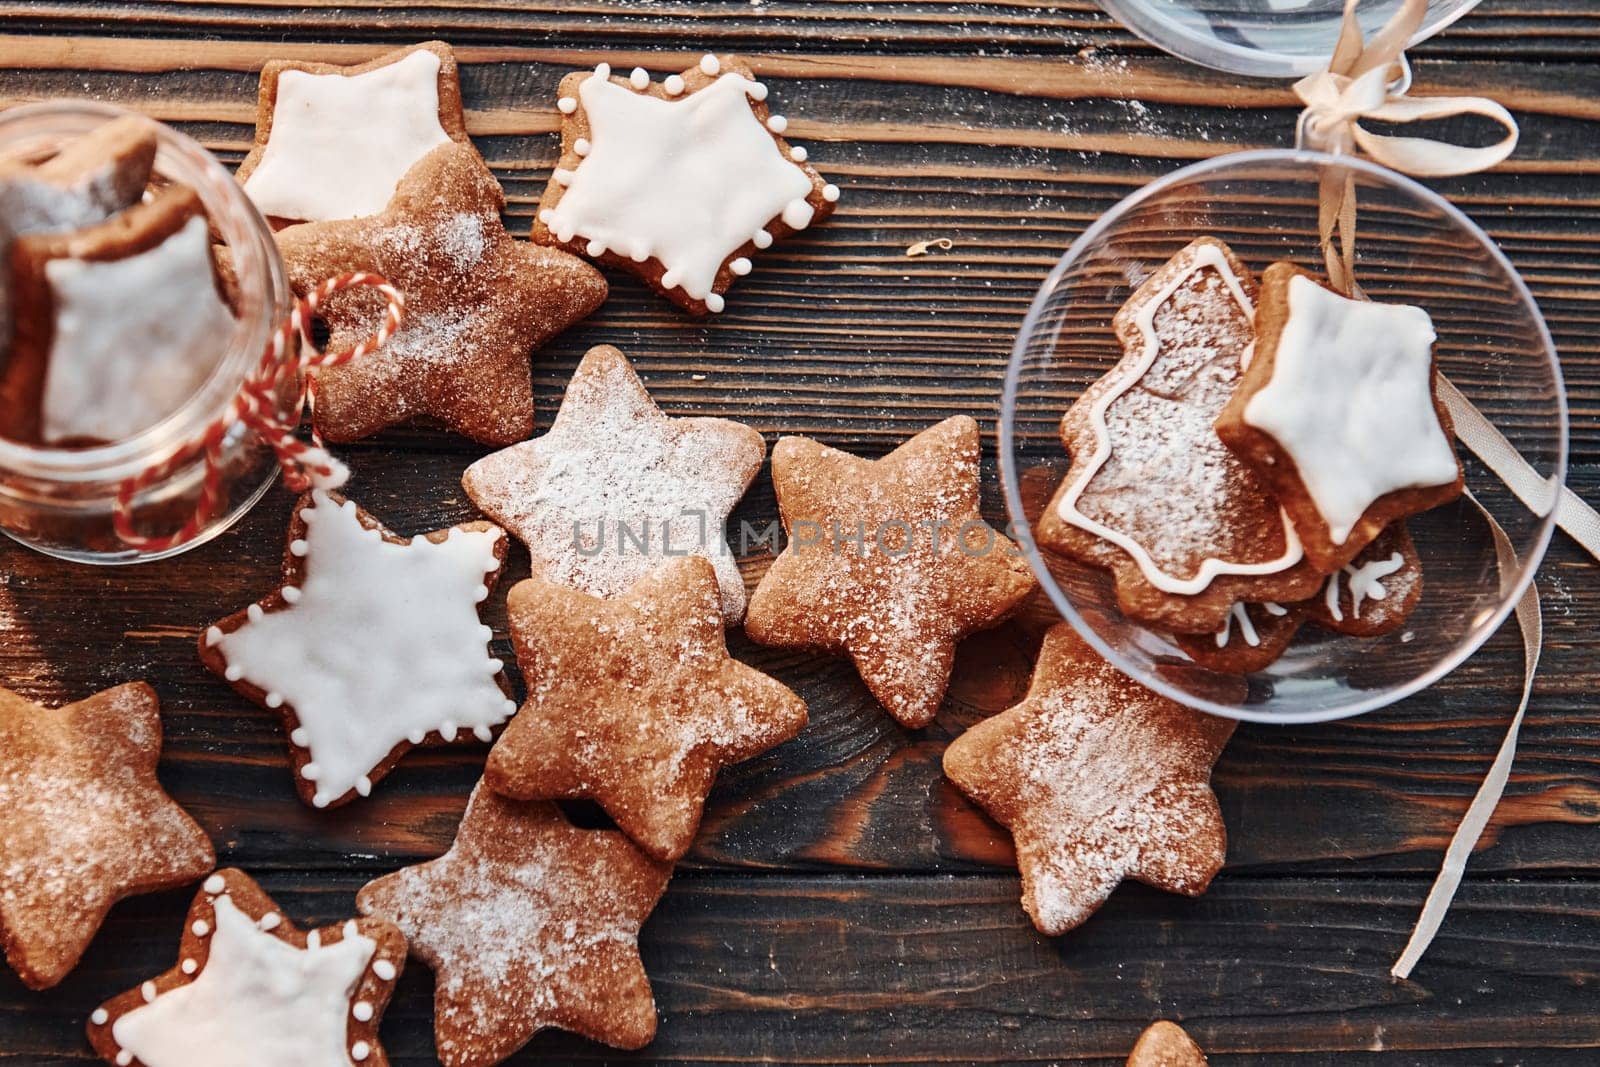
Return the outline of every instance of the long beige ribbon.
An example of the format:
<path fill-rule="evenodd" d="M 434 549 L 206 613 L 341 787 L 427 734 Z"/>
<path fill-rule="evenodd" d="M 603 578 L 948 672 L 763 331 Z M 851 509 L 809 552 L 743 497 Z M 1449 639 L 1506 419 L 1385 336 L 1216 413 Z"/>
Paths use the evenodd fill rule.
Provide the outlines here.
<path fill-rule="evenodd" d="M 1460 175 L 1492 167 L 1509 156 L 1518 142 L 1518 127 L 1508 111 L 1493 101 L 1476 97 L 1405 98 L 1410 79 L 1403 49 L 1419 28 L 1427 10 L 1426 0 L 1409 0 L 1371 40 L 1365 40 L 1355 14 L 1359 0 L 1346 0 L 1342 32 L 1327 70 L 1305 77 L 1293 87 L 1305 105 L 1297 137 L 1302 146 L 1334 154 L 1362 152 L 1392 169 L 1420 177 Z M 1449 909 L 1468 860 L 1503 795 L 1514 759 L 1520 730 L 1530 700 L 1542 646 L 1542 622 L 1536 581 L 1530 581 L 1514 608 L 1524 643 L 1525 663 L 1521 699 L 1495 760 L 1458 826 L 1407 945 L 1390 972 L 1397 979 L 1407 978 L 1430 944 Z M 1454 385 L 1440 377 L 1441 394 L 1453 418 L 1456 436 L 1487 465 L 1535 515 L 1542 517 L 1555 510 L 1558 524 L 1600 561 L 1600 515 L 1574 493 L 1539 475 L 1518 451 Z M 1321 245 L 1330 282 L 1346 295 L 1362 296 L 1353 274 L 1357 209 L 1354 173 L 1335 174 L 1330 168 L 1320 181 L 1319 226 Z M 1423 138 L 1376 135 L 1361 127 L 1362 118 L 1401 124 L 1468 114 L 1490 118 L 1507 131 L 1501 141 L 1485 147 L 1467 147 Z M 1512 581 L 1521 564 L 1502 526 L 1468 493 L 1491 527 L 1502 583 Z"/>

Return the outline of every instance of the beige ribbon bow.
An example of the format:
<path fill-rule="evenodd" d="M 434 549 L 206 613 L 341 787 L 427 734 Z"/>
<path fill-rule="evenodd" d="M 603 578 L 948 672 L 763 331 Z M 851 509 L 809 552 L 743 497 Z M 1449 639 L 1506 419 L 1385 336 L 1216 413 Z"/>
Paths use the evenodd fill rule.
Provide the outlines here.
<path fill-rule="evenodd" d="M 1403 50 L 1420 27 L 1427 10 L 1426 0 L 1409 0 L 1371 40 L 1365 40 L 1355 14 L 1359 0 L 1346 0 L 1343 28 L 1328 69 L 1300 80 L 1293 89 L 1305 105 L 1298 131 L 1299 146 L 1338 155 L 1361 152 L 1392 169 L 1417 177 L 1454 176 L 1488 169 L 1508 157 L 1518 142 L 1518 128 L 1509 111 L 1493 101 L 1476 97 L 1406 98 L 1411 76 Z M 1428 947 L 1448 911 L 1470 855 L 1495 810 L 1508 780 L 1541 651 L 1542 633 L 1537 585 L 1531 582 L 1517 601 L 1515 612 L 1524 642 L 1525 668 L 1520 703 L 1496 758 L 1453 836 L 1438 875 L 1406 947 L 1390 971 L 1398 979 L 1407 978 Z M 1440 377 L 1440 392 L 1453 418 L 1456 436 L 1486 464 L 1536 516 L 1555 510 L 1558 523 L 1594 557 L 1600 560 L 1600 516 L 1574 493 L 1539 475 L 1512 445 L 1452 383 Z M 1329 281 L 1344 294 L 1361 297 L 1353 269 L 1357 211 L 1354 175 L 1347 169 L 1340 175 L 1329 168 L 1320 184 L 1319 231 Z M 1507 135 L 1492 146 L 1468 147 L 1424 138 L 1377 135 L 1361 127 L 1363 118 L 1401 124 L 1471 114 L 1493 119 Z M 1494 518 L 1479 506 L 1490 525 L 1503 582 L 1510 582 L 1521 566 L 1509 540 Z"/>

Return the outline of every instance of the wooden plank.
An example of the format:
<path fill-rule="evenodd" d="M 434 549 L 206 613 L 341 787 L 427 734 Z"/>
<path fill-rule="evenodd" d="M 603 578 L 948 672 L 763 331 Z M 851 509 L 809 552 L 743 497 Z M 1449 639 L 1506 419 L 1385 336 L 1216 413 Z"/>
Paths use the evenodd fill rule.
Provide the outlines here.
<path fill-rule="evenodd" d="M 1139 1031 L 1156 1017 L 1180 1018 L 1218 1066 L 1393 1063 L 1456 1067 L 1482 1063 L 1591 1064 L 1600 1053 L 1600 1013 L 1589 987 L 1600 967 L 1600 883 L 1468 884 L 1427 961 L 1410 982 L 1393 982 L 1387 974 L 1427 886 L 1414 880 L 1264 880 L 1224 877 L 1195 902 L 1127 885 L 1085 927 L 1053 941 L 1035 933 L 1017 906 L 1015 880 L 1001 877 L 701 877 L 679 874 L 641 938 L 662 1018 L 657 1040 L 640 1054 L 625 1056 L 552 1030 L 511 1062 L 796 1063 L 975 1064 L 1121 1064 Z M 0 978 L 0 1049 L 30 1063 L 85 1059 L 81 1021 L 98 1001 L 170 966 L 187 895 L 173 893 L 120 904 L 80 969 L 53 993 L 30 994 L 8 974 Z M 432 1063 L 431 978 L 420 963 L 403 975 L 382 1035 L 395 1064 Z M 295 920 L 325 924 L 347 916 L 364 871 L 267 877 L 263 884 Z"/>
<path fill-rule="evenodd" d="M 64 567 L 11 546 L 0 547 L 0 678 L 30 697 L 60 703 L 132 678 L 148 678 L 161 690 L 168 727 L 163 777 L 229 856 L 265 869 L 337 866 L 351 854 L 397 864 L 445 849 L 485 753 L 479 744 L 411 754 L 370 799 L 330 813 L 308 810 L 293 794 L 276 717 L 248 704 L 201 668 L 193 646 L 204 626 L 273 587 L 289 500 L 278 490 L 240 527 L 212 545 L 170 563 L 113 571 Z M 1024 623 L 970 642 L 939 720 L 926 732 L 904 732 L 879 710 L 846 662 L 754 646 L 735 632 L 734 653 L 795 688 L 809 703 L 813 722 L 795 742 L 724 775 L 690 862 L 700 866 L 799 869 L 833 866 L 928 871 L 1010 863 L 1008 836 L 962 801 L 942 778 L 938 763 L 945 741 L 978 718 L 1014 703 L 1025 686 L 1043 608 Z M 1353 722 L 1301 728 L 1243 727 L 1217 772 L 1237 870 L 1429 873 L 1490 759 L 1515 699 L 1521 647 L 1504 634 L 1424 696 Z M 1600 600 L 1587 591 L 1592 577 L 1574 545 L 1558 542 L 1543 585 L 1550 602 L 1545 666 L 1510 793 L 1499 814 L 1474 869 L 1480 872 L 1600 871 L 1591 838 L 1600 810 L 1595 753 L 1600 734 L 1590 675 L 1600 643 Z M 455 482 L 471 451 L 356 449 L 356 497 L 402 533 L 437 528 L 473 514 Z M 761 529 L 777 515 L 765 476 L 734 518 Z M 501 596 L 488 610 L 499 654 L 510 660 Z M 748 583 L 763 574 L 769 556 L 755 544 L 743 562 Z M 640 364 L 649 381 L 682 376 L 646 357 Z M 521 547 L 514 551 L 507 585 L 528 572 Z M 556 394 L 553 381 L 541 388 L 543 426 Z M 1600 486 L 1600 470 L 1590 469 L 1581 483 L 1588 492 Z M 998 502 L 990 499 L 989 515 L 1003 522 Z"/>

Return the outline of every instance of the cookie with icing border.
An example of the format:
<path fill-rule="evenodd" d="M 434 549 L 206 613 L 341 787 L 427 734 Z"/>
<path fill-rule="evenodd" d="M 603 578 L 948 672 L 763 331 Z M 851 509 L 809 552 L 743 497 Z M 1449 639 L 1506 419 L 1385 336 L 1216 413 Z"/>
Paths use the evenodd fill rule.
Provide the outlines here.
<path fill-rule="evenodd" d="M 452 47 L 438 40 L 394 50 L 362 64 L 345 65 L 289 60 L 269 60 L 261 70 L 254 144 L 236 172 L 236 179 L 276 229 L 297 222 L 363 217 L 382 211 L 406 172 L 436 147 L 451 141 L 470 146 L 464 118 L 457 66 Z"/>
<path fill-rule="evenodd" d="M 290 524 L 279 589 L 205 630 L 198 641 L 201 661 L 246 698 L 277 713 L 283 721 L 297 791 L 305 803 L 318 808 L 336 807 L 368 794 L 410 748 L 473 739 L 485 742 L 515 710 L 500 662 L 489 653 L 492 631 L 478 615 L 499 577 L 508 548 L 502 529 L 486 522 L 466 523 L 412 538 L 398 537 L 352 501 L 318 489 L 298 499 Z"/>
<path fill-rule="evenodd" d="M 178 887 L 203 877 L 215 864 L 215 852 L 207 835 L 161 787 L 156 774 L 162 735 L 157 695 L 147 684 L 131 682 L 59 709 L 46 708 L 0 687 L 0 940 L 7 962 L 29 988 L 44 989 L 58 984 L 77 964 L 113 903 L 128 896 Z"/>
<path fill-rule="evenodd" d="M 602 597 L 619 595 L 663 561 L 692 552 L 710 559 L 718 577 L 724 617 L 731 626 L 743 619 L 746 603 L 745 583 L 724 533 L 727 517 L 759 472 L 767 451 L 760 433 L 731 419 L 669 416 L 663 414 L 622 352 L 610 345 L 589 349 L 572 377 L 549 432 L 478 460 L 463 474 L 462 485 L 477 507 L 528 545 L 534 575 Z"/>
<path fill-rule="evenodd" d="M 1130 618 L 1169 630 L 1194 633 L 1216 632 L 1237 601 L 1289 603 L 1309 597 L 1320 584 L 1320 576 L 1303 557 L 1294 528 L 1261 479 L 1218 439 L 1212 425 L 1238 383 L 1251 353 L 1256 286 L 1250 271 L 1223 242 L 1205 236 L 1191 243 L 1147 279 L 1115 315 L 1112 327 L 1125 355 L 1078 399 L 1062 419 L 1061 436 L 1072 460 L 1067 476 L 1036 524 L 1041 546 L 1112 573 L 1119 607 Z"/>
<path fill-rule="evenodd" d="M 1439 390 L 1432 320 L 1422 308 L 1349 299 L 1331 291 L 1291 262 L 1278 262 L 1265 272 L 1256 320 L 1257 350 L 1234 394 L 1215 420 L 1218 437 L 1257 473 L 1292 518 L 1308 559 L 1325 575 L 1343 567 L 1386 528 L 1408 516 L 1454 500 L 1464 489 L 1463 471 L 1453 445 L 1453 425 Z"/>
<path fill-rule="evenodd" d="M 1207 1067 L 1208 1062 L 1203 1052 L 1188 1034 L 1176 1023 L 1163 1020 L 1150 1025 L 1140 1036 L 1126 1063 L 1126 1067 Z"/>
<path fill-rule="evenodd" d="M 206 216 L 196 192 L 186 185 L 170 184 L 148 199 L 96 225 L 76 230 L 30 234 L 16 238 L 10 247 L 9 280 L 15 310 L 11 349 L 0 374 L 0 437 L 62 448 L 122 441 L 150 428 L 182 406 L 210 376 L 235 327 L 234 315 L 219 287 Z"/>
<path fill-rule="evenodd" d="M 527 439 L 535 428 L 529 352 L 594 311 L 606 299 L 607 283 L 598 271 L 579 257 L 512 238 L 502 225 L 503 191 L 473 146 L 446 142 L 409 169 L 383 211 L 360 219 L 304 223 L 279 232 L 278 239 L 293 290 L 304 295 L 330 276 L 359 269 L 378 273 L 407 296 L 405 321 L 388 343 L 356 360 L 318 374 L 314 424 L 328 441 L 350 443 L 417 416 L 436 417 L 452 430 L 485 445 L 505 446 Z M 368 288 L 334 294 L 318 310 L 328 327 L 330 351 L 353 346 L 374 333 L 387 310 L 384 296 Z"/>
<path fill-rule="evenodd" d="M 494 791 L 518 799 L 593 799 L 627 835 L 655 860 L 676 861 L 691 845 L 719 770 L 767 751 L 797 735 L 808 719 L 805 701 L 781 683 L 730 656 L 725 643 L 720 596 L 710 561 L 691 555 L 671 561 L 649 572 L 618 598 L 601 599 L 535 578 L 517 583 L 507 601 L 513 643 L 528 686 L 528 701 L 491 751 L 483 779 Z"/>
<path fill-rule="evenodd" d="M 984 522 L 979 507 L 981 437 L 975 420 L 957 415 L 920 432 L 880 460 L 864 459 L 801 437 L 784 437 L 773 450 L 772 473 L 787 543 L 752 595 L 745 623 L 745 633 L 760 644 L 849 655 L 873 696 L 902 726 L 918 730 L 933 721 L 948 686 L 958 641 L 1010 618 L 1037 586 L 1016 544 Z"/>
<path fill-rule="evenodd" d="M 370 881 L 357 896 L 360 912 L 394 923 L 406 934 L 412 953 L 436 972 L 434 1022 L 437 1056 L 444 1067 L 486 1067 L 509 1058 L 543 1028 L 557 1027 L 618 1048 L 638 1049 L 653 1039 L 658 1021 L 650 983 L 639 956 L 637 934 L 667 888 L 672 867 L 643 855 L 621 832 L 573 827 L 553 802 L 508 800 L 480 783 L 474 790 L 451 849 L 441 857 Z"/>
<path fill-rule="evenodd" d="M 560 247 L 636 275 L 658 293 L 696 316 L 723 311 L 725 293 L 738 277 L 750 273 L 754 254 L 829 217 L 840 194 L 807 161 L 806 151 L 784 140 L 788 120 L 767 111 L 767 90 L 742 58 L 707 54 L 697 65 L 655 83 L 641 67 L 626 77 L 613 73 L 609 64 L 565 76 L 559 88 L 562 152 L 540 200 L 532 232 L 534 242 Z"/>
<path fill-rule="evenodd" d="M 180 939 L 179 961 L 175 967 L 104 1003 L 91 1014 L 86 1031 L 93 1049 L 115 1067 L 188 1067 L 193 1064 L 249 1064 L 256 1067 L 385 1067 L 389 1062 L 378 1036 L 380 1020 L 407 957 L 404 937 L 394 924 L 371 918 L 354 919 L 307 932 L 296 927 L 257 883 L 235 868 L 211 874 L 191 904 Z"/>
<path fill-rule="evenodd" d="M 1046 634 L 1026 698 L 1016 706 L 970 728 L 947 748 L 942 762 L 946 776 L 1013 834 L 1023 886 L 1023 906 L 1041 933 L 1056 936 L 1085 922 L 1126 877 L 1190 897 L 1203 893 L 1225 860 L 1227 834 L 1209 780 L 1215 763 L 1236 725 L 1233 721 L 1194 711 L 1138 685 L 1099 657 L 1067 623 L 1059 623 Z"/>

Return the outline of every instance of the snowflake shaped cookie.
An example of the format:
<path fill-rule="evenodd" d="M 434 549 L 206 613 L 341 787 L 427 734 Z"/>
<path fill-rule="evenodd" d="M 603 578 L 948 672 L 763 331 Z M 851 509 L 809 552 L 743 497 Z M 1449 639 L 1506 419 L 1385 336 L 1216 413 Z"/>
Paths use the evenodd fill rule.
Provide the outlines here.
<path fill-rule="evenodd" d="M 949 746 L 944 757 L 945 775 L 1013 833 L 1023 885 L 1023 905 L 1041 933 L 1056 936 L 1083 923 L 1125 878 L 1132 877 L 1156 887 L 1193 896 L 1204 891 L 1225 860 L 1226 830 L 1208 778 L 1235 725 L 1232 721 L 1195 712 L 1140 687 L 1099 657 L 1066 623 L 1060 623 L 1047 633 L 1028 695 L 1022 703 L 973 727 Z"/>
<path fill-rule="evenodd" d="M 361 919 L 304 933 L 295 927 L 257 884 L 238 870 L 228 869 L 209 876 L 191 906 L 183 931 L 179 965 L 102 1005 L 91 1014 L 88 1029 L 91 1045 L 110 1063 L 123 1067 L 186 1067 L 198 1063 L 216 1067 L 384 1067 L 389 1062 L 378 1040 L 379 1020 L 406 959 L 406 942 L 397 927 L 378 919 Z"/>
<path fill-rule="evenodd" d="M 639 67 L 626 77 L 614 76 L 608 64 L 563 78 L 558 103 L 562 116 L 562 156 L 542 197 L 532 235 L 537 243 L 556 245 L 635 273 L 666 298 L 696 315 L 724 310 L 724 293 L 738 276 L 750 273 L 752 254 L 829 216 L 840 192 L 806 163 L 806 152 L 782 138 L 788 122 L 766 109 L 767 87 L 736 57 L 707 55 L 694 67 L 656 83 Z"/>
<path fill-rule="evenodd" d="M 603 597 L 618 596 L 661 562 L 688 554 L 703 555 L 713 563 L 721 591 L 722 611 L 729 624 L 744 616 L 746 597 L 742 576 L 722 532 L 730 512 L 761 468 L 766 448 L 759 433 L 743 424 L 718 418 L 672 418 L 660 412 L 622 352 L 608 345 L 591 348 L 577 368 L 549 433 L 478 460 L 464 473 L 463 488 L 480 509 L 528 544 L 535 576 Z"/>
<path fill-rule="evenodd" d="M 297 503 L 284 565 L 284 584 L 279 591 L 208 629 L 200 641 L 202 661 L 244 695 L 281 715 L 289 735 L 291 759 L 302 799 L 320 809 L 366 795 L 410 747 L 469 735 L 483 741 L 516 710 L 504 687 L 501 662 L 489 654 L 490 631 L 477 614 L 498 576 L 507 548 L 502 530 L 487 523 L 472 523 L 409 540 L 398 538 L 353 503 L 317 490 Z"/>

